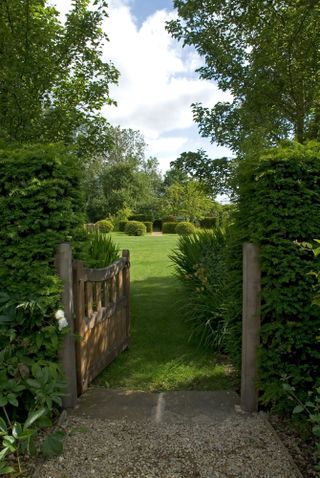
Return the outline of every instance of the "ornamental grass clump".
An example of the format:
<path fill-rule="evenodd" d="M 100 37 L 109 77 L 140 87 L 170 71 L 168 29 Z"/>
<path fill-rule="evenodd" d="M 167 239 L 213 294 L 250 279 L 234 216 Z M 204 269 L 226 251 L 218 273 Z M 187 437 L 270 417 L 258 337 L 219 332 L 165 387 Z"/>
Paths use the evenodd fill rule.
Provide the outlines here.
<path fill-rule="evenodd" d="M 87 233 L 87 237 L 84 243 L 81 255 L 80 255 L 79 259 L 83 260 L 85 264 L 89 267 L 94 268 L 101 268 L 106 267 L 110 265 L 115 261 L 119 259 L 120 255 L 119 247 L 114 243 L 111 236 L 104 233 L 97 231 Z"/>
<path fill-rule="evenodd" d="M 124 231 L 127 235 L 132 236 L 142 236 L 146 234 L 147 230 L 146 226 L 142 222 L 136 221 L 130 221 L 125 225 L 125 229 Z"/>
<path fill-rule="evenodd" d="M 225 250 L 226 239 L 224 231 L 218 229 L 214 231 L 202 231 L 193 235 L 183 235 L 179 237 L 177 248 L 170 257 L 175 265 L 178 276 L 183 284 L 186 291 L 186 298 L 182 309 L 187 325 L 190 329 L 190 337 L 195 340 L 201 345 L 217 350 L 223 349 L 226 331 L 224 321 L 224 313 L 225 309 L 224 294 L 226 281 Z"/>

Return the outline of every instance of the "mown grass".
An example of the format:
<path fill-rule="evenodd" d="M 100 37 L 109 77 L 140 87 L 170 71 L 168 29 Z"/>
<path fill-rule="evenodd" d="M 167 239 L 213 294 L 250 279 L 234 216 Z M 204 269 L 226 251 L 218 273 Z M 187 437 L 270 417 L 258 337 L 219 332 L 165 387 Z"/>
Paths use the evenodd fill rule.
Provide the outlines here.
<path fill-rule="evenodd" d="M 174 270 L 168 256 L 176 244 L 178 236 L 174 235 L 134 237 L 130 237 L 122 233 L 112 233 L 113 240 L 118 243 L 121 249 L 130 249 L 131 265 L 132 342 L 129 350 L 123 353 L 97 377 L 96 383 L 107 387 L 120 389 L 154 391 L 175 390 L 207 390 L 230 389 L 235 387 L 235 382 L 230 372 L 230 366 L 224 358 L 206 350 L 202 350 L 189 341 L 189 333 L 178 310 L 184 298 L 181 286 L 174 274 Z"/>

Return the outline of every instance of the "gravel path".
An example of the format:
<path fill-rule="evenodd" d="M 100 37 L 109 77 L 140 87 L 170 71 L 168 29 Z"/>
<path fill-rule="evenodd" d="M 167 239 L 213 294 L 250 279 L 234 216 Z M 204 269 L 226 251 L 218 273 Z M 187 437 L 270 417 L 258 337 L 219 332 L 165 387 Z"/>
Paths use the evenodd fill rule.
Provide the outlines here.
<path fill-rule="evenodd" d="M 34 478 L 81 478 L 85 477 L 110 478 L 266 478 L 299 478 L 299 474 L 295 468 L 287 452 L 275 436 L 273 431 L 260 415 L 247 416 L 227 409 L 231 404 L 232 395 L 227 395 L 227 405 L 221 401 L 224 395 L 210 397 L 210 392 L 197 396 L 197 392 L 168 394 L 167 400 L 163 394 L 153 395 L 149 405 L 147 395 L 144 401 L 140 400 L 143 409 L 141 414 L 137 414 L 138 394 L 133 397 L 119 395 L 119 413 L 115 412 L 116 404 L 114 392 L 105 399 L 113 401 L 113 407 L 105 407 L 106 413 L 105 418 L 94 417 L 94 408 L 88 405 L 93 403 L 94 395 L 81 404 L 75 415 L 68 418 L 64 455 L 44 463 L 38 469 Z M 208 416 L 209 399 L 214 406 L 219 408 L 217 415 Z M 103 397 L 100 391 L 96 409 L 100 408 L 99 401 Z M 151 411 L 148 419 L 146 410 Z M 156 395 L 158 403 L 153 403 Z M 181 400 L 181 408 L 179 412 L 179 400 Z M 199 413 L 202 405 L 204 413 Z M 166 399 L 169 403 L 166 412 Z"/>

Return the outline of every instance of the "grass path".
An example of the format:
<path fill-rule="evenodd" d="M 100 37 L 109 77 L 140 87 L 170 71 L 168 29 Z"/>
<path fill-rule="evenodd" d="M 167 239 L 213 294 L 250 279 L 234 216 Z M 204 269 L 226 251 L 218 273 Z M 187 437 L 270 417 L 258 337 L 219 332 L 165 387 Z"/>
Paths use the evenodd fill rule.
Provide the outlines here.
<path fill-rule="evenodd" d="M 227 366 L 221 358 L 217 358 L 212 352 L 200 350 L 197 346 L 188 342 L 188 332 L 179 312 L 179 304 L 183 299 L 180 283 L 174 276 L 174 272 L 168 256 L 176 244 L 177 235 L 130 237 L 120 233 L 112 233 L 113 238 L 119 245 L 121 249 L 129 249 L 131 256 L 132 343 L 129 350 L 120 355 L 97 379 L 97 383 L 107 387 L 120 389 L 154 391 L 173 390 L 213 390 L 234 388 Z"/>

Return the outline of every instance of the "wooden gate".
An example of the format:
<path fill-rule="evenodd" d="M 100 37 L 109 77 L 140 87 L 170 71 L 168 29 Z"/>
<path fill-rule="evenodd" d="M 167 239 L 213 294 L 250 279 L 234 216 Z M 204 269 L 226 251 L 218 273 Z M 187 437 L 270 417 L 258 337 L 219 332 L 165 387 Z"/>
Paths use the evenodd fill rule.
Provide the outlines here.
<path fill-rule="evenodd" d="M 129 251 L 123 251 L 122 257 L 107 268 L 97 269 L 86 268 L 81 261 L 73 261 L 73 290 L 75 319 L 74 326 L 74 332 L 80 337 L 76 342 L 77 380 L 78 394 L 83 393 L 91 382 L 119 353 L 128 348 L 130 340 L 130 262 Z"/>

